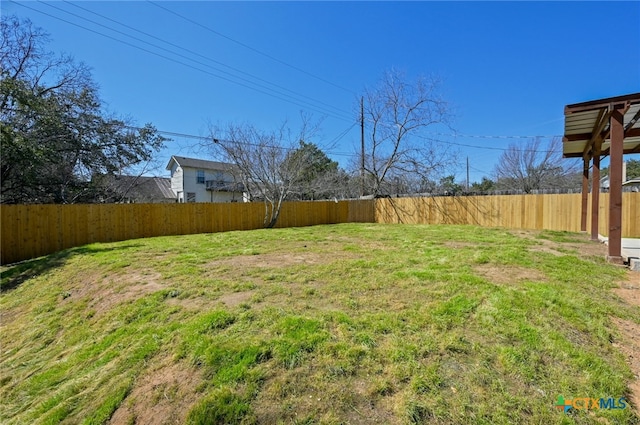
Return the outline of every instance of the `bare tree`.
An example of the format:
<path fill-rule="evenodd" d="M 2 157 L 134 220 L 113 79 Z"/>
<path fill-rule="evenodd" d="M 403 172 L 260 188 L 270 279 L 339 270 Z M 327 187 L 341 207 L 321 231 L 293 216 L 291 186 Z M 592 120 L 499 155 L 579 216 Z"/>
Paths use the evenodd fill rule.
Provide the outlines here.
<path fill-rule="evenodd" d="M 4 84 L 23 85 L 24 89 L 32 92 L 38 97 L 42 97 L 51 92 L 63 92 L 67 93 L 81 90 L 93 85 L 88 67 L 82 63 L 77 63 L 68 55 L 56 55 L 44 48 L 49 39 L 49 35 L 40 28 L 36 27 L 28 20 L 21 21 L 16 16 L 3 16 L 0 26 L 0 68 Z M 10 113 L 13 109 L 8 107 L 12 98 L 4 90 L 0 96 L 0 109 L 3 114 Z"/>
<path fill-rule="evenodd" d="M 296 183 L 300 181 L 304 172 L 307 168 L 308 158 L 304 155 L 292 155 L 299 143 L 313 136 L 318 128 L 310 124 L 304 116 L 301 130 L 294 136 L 289 128 L 284 124 L 277 131 L 268 132 L 262 131 L 249 124 L 238 125 L 230 124 L 222 131 L 218 129 L 212 129 L 214 151 L 227 161 L 235 164 L 240 172 L 240 178 L 250 199 L 263 201 L 265 206 L 264 225 L 267 229 L 275 226 L 281 210 L 282 204 L 295 189 Z M 214 136 L 222 133 L 222 136 Z"/>
<path fill-rule="evenodd" d="M 543 144 L 540 138 L 534 138 L 523 144 L 510 144 L 506 151 L 502 153 L 494 170 L 497 188 L 505 190 L 516 190 L 530 193 L 534 190 L 545 189 L 564 189 L 579 187 L 579 166 L 578 161 L 573 161 L 562 159 L 562 143 L 560 138 L 552 138 L 548 144 Z"/>
<path fill-rule="evenodd" d="M 450 116 L 449 105 L 437 95 L 441 83 L 435 78 L 419 78 L 413 83 L 407 82 L 402 74 L 393 70 L 384 74 L 378 86 L 364 92 L 364 107 L 365 125 L 368 134 L 365 138 L 364 169 L 364 185 L 369 195 L 377 196 L 388 195 L 390 190 L 398 185 L 393 182 L 405 181 L 409 175 L 411 179 L 432 180 L 435 175 L 454 163 L 455 155 L 451 150 L 450 145 L 440 144 L 424 133 L 427 128 L 448 125 Z"/>

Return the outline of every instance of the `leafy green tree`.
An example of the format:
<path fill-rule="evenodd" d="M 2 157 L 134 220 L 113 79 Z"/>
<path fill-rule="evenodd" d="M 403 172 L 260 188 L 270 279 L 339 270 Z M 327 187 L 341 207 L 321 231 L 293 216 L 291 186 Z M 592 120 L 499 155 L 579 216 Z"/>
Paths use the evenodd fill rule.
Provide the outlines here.
<path fill-rule="evenodd" d="M 94 175 L 122 172 L 150 161 L 154 152 L 163 145 L 164 140 L 151 125 L 134 130 L 124 121 L 110 116 L 103 111 L 96 87 L 86 66 L 76 63 L 68 56 L 57 56 L 45 49 L 47 35 L 40 29 L 34 27 L 29 20 L 21 21 L 17 17 L 3 16 L 0 25 L 1 40 L 0 47 L 0 139 L 1 203 L 62 203 L 93 202 L 100 199 L 103 188 L 91 182 Z"/>
<path fill-rule="evenodd" d="M 340 173 L 337 162 L 330 159 L 316 144 L 307 142 L 300 140 L 298 148 L 290 152 L 285 160 L 284 167 L 295 166 L 300 165 L 297 175 L 293 176 L 293 191 L 298 199 L 326 199 L 336 196 L 336 188 L 345 184 L 346 173 Z"/>
<path fill-rule="evenodd" d="M 626 176 L 627 180 L 638 178 L 640 178 L 640 160 L 631 159 L 626 161 Z M 609 167 L 606 167 L 601 170 L 601 177 L 607 176 L 609 172 Z"/>
<path fill-rule="evenodd" d="M 637 160 L 631 159 L 627 161 L 626 160 L 627 168 L 627 179 L 631 179 L 640 178 L 640 160 Z"/>
<path fill-rule="evenodd" d="M 485 193 L 491 191 L 495 189 L 495 182 L 487 177 L 483 177 L 481 181 L 481 182 L 473 182 L 470 188 L 471 192 L 480 192 Z"/>
<path fill-rule="evenodd" d="M 439 188 L 441 192 L 450 195 L 454 195 L 463 191 L 462 185 L 455 183 L 455 175 L 450 175 L 444 177 L 440 179 L 439 184 Z"/>

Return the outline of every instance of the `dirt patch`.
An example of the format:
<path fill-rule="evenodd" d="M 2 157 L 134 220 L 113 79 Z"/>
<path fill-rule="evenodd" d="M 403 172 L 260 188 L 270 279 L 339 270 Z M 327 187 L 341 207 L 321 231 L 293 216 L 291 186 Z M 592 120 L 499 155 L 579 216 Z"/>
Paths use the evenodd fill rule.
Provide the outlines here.
<path fill-rule="evenodd" d="M 541 244 L 528 247 L 528 251 L 535 252 L 539 252 L 546 253 L 558 256 L 566 255 L 566 250 L 565 252 L 559 251 L 557 245 L 549 241 L 545 241 Z"/>
<path fill-rule="evenodd" d="M 155 272 L 146 274 L 140 273 L 131 273 L 124 275 L 116 275 L 108 278 L 103 276 L 85 276 L 82 283 L 72 286 L 68 291 L 68 295 L 65 299 L 66 303 L 84 299 L 88 299 L 87 308 L 94 311 L 96 316 L 108 311 L 116 305 L 123 303 L 132 301 L 159 290 L 163 289 L 164 285 L 161 284 L 162 278 L 160 274 Z"/>
<path fill-rule="evenodd" d="M 598 241 L 590 241 L 580 244 L 562 244 L 566 247 L 575 249 L 579 252 L 581 256 L 592 256 L 601 258 L 605 258 L 608 254 L 608 250 L 607 246 L 603 243 Z"/>
<path fill-rule="evenodd" d="M 640 324 L 614 317 L 612 320 L 622 335 L 622 340 L 615 342 L 613 345 L 621 351 L 625 357 L 636 379 L 629 384 L 630 397 L 630 401 L 635 410 L 640 412 L 640 340 L 637 335 L 640 335 Z M 628 271 L 626 281 L 621 282 L 620 287 L 614 289 L 614 293 L 624 300 L 628 304 L 640 306 L 640 273 Z"/>
<path fill-rule="evenodd" d="M 527 281 L 546 281 L 546 275 L 542 272 L 538 270 L 524 267 L 512 266 L 478 265 L 473 270 L 479 275 L 485 278 L 495 284 L 507 285 Z"/>
<path fill-rule="evenodd" d="M 478 244 L 469 242 L 451 241 L 447 241 L 442 244 L 446 247 L 447 247 L 455 249 L 460 249 L 469 247 L 473 247 L 474 248 L 478 246 Z"/>
<path fill-rule="evenodd" d="M 208 268 L 225 267 L 231 267 L 238 270 L 246 268 L 278 268 L 306 264 L 312 265 L 328 263 L 336 259 L 334 254 L 308 253 L 266 253 L 268 254 L 248 255 L 242 255 L 216 260 L 208 264 Z"/>
<path fill-rule="evenodd" d="M 188 311 L 205 311 L 210 308 L 217 303 L 217 301 L 202 297 L 197 297 L 195 298 L 171 298 L 166 300 L 167 305 L 174 306 L 178 306 Z"/>
<path fill-rule="evenodd" d="M 559 243 L 543 239 L 535 239 L 540 245 L 529 247 L 529 251 L 550 253 L 557 256 L 566 255 L 572 251 L 576 251 L 580 257 L 588 257 L 590 256 L 604 258 L 607 254 L 607 246 L 599 241 L 589 241 L 585 239 L 585 243 Z"/>
<path fill-rule="evenodd" d="M 202 379 L 196 371 L 180 363 L 172 363 L 168 358 L 159 362 L 137 381 L 135 386 L 131 393 L 121 404 L 110 419 L 109 424 L 115 425 L 126 424 L 139 424 L 158 425 L 183 424 L 189 411 L 199 397 L 196 390 Z"/>
<path fill-rule="evenodd" d="M 536 245 L 529 247 L 529 250 L 535 252 L 542 252 L 552 254 L 557 256 L 566 255 L 569 251 L 574 250 L 581 256 L 593 256 L 603 258 L 607 255 L 607 249 L 606 245 L 599 241 L 590 241 L 590 235 L 585 233 L 577 234 L 573 237 L 579 241 L 573 242 L 557 242 L 539 237 L 540 232 L 533 230 L 513 230 L 511 234 L 530 240 L 535 241 Z"/>
<path fill-rule="evenodd" d="M 327 367 L 318 368 L 311 367 L 307 369 L 298 368 L 267 379 L 260 393 L 252 404 L 256 418 L 256 422 L 260 424 L 291 423 L 308 423 L 311 417 L 321 423 L 378 424 L 395 424 L 400 422 L 394 414 L 391 405 L 384 400 L 376 399 L 380 396 L 370 394 L 370 381 L 354 378 L 341 380 L 334 383 L 321 372 Z M 322 385 L 316 383 L 324 380 Z"/>
<path fill-rule="evenodd" d="M 612 318 L 612 320 L 619 330 L 623 337 L 621 341 L 614 342 L 613 346 L 619 349 L 625 357 L 635 377 L 634 381 L 629 384 L 630 398 L 631 405 L 635 407 L 636 411 L 640 411 L 640 341 L 637 336 L 640 335 L 640 325 L 633 322 L 617 318 Z"/>
<path fill-rule="evenodd" d="M 622 299 L 629 304 L 633 305 L 640 306 L 640 273 L 628 271 L 627 274 L 627 280 L 620 283 L 620 287 L 614 289 L 614 293 Z"/>
<path fill-rule="evenodd" d="M 248 302 L 255 293 L 252 291 L 245 291 L 241 292 L 238 292 L 226 294 L 217 299 L 224 304 L 229 307 L 234 307 L 244 303 Z"/>
<path fill-rule="evenodd" d="M 248 303 L 256 293 L 255 291 L 242 291 L 240 292 L 233 292 L 224 294 L 217 298 L 202 297 L 184 298 L 171 298 L 166 301 L 167 304 L 173 306 L 178 306 L 188 311 L 205 311 L 217 306 L 221 303 L 228 307 L 236 307 L 244 303 Z"/>

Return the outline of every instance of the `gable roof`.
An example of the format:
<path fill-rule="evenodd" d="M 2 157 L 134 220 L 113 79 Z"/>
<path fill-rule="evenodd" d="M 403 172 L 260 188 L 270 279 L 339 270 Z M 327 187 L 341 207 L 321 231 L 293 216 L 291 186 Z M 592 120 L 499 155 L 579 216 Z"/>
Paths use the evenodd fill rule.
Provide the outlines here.
<path fill-rule="evenodd" d="M 171 178 L 118 175 L 108 175 L 103 177 L 104 184 L 110 189 L 121 196 L 128 199 L 134 199 L 140 201 L 165 200 L 175 200 L 176 196 L 171 187 Z"/>
<path fill-rule="evenodd" d="M 173 162 L 175 161 L 180 167 L 186 167 L 209 170 L 226 171 L 239 171 L 238 167 L 235 164 L 222 162 L 199 159 L 177 156 L 173 155 L 169 161 L 166 168 L 168 170 L 170 170 Z"/>

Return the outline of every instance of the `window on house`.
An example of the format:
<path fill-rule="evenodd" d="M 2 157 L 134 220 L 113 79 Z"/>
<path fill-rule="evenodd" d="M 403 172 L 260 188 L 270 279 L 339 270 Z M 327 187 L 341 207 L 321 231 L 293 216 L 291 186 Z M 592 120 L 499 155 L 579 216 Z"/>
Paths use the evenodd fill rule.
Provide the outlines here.
<path fill-rule="evenodd" d="M 197 170 L 197 183 L 200 184 L 204 184 L 205 182 L 205 174 L 204 170 Z"/>
<path fill-rule="evenodd" d="M 189 203 L 195 203 L 196 201 L 196 193 L 192 192 L 187 192 L 187 197 L 186 202 Z"/>

